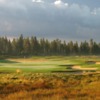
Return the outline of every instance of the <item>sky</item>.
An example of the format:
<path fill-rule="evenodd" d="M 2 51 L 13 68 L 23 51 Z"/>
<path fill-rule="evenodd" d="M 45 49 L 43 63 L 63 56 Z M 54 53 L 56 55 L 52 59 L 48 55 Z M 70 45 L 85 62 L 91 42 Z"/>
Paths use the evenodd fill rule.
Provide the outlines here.
<path fill-rule="evenodd" d="M 57 38 L 68 41 L 70 40 L 77 41 L 90 40 L 91 38 L 95 40 L 96 41 L 100 42 L 100 4 L 99 0 L 0 0 L 0 36 L 6 36 L 10 38 L 17 37 L 21 35 L 19 34 L 23 34 L 23 36 L 36 36 L 39 38 L 55 39 Z"/>

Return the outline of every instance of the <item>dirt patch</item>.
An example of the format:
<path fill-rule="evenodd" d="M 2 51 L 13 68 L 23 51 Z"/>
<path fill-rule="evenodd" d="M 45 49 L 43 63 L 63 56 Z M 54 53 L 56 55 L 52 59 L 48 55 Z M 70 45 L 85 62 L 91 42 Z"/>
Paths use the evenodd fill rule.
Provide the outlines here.
<path fill-rule="evenodd" d="M 97 70 L 97 68 L 81 68 L 81 66 L 73 66 L 72 69 L 83 70 Z"/>

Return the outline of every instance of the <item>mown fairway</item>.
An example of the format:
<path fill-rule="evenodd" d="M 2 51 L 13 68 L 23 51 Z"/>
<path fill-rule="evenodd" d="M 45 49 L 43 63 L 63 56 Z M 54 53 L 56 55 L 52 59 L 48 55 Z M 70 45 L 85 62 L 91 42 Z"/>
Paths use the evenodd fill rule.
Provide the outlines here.
<path fill-rule="evenodd" d="M 88 71 L 96 71 L 100 70 L 100 57 L 98 56 L 79 56 L 81 57 L 75 56 L 66 57 L 64 56 L 48 56 L 44 57 L 35 57 L 25 58 L 27 57 L 19 58 L 14 58 L 0 59 L 0 72 L 16 72 L 16 70 L 21 70 L 21 72 L 36 72 L 34 73 L 41 72 L 70 72 L 85 71 L 83 70 Z"/>

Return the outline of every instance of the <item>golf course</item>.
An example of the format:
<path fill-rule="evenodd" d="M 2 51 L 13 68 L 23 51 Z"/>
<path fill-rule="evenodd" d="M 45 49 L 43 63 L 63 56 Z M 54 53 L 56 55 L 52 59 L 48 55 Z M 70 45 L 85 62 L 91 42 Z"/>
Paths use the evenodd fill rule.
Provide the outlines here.
<path fill-rule="evenodd" d="M 36 73 L 43 72 L 41 73 L 54 72 L 75 72 L 92 71 L 92 72 L 99 71 L 100 69 L 100 57 L 98 56 L 71 56 L 44 56 L 42 57 L 38 56 L 40 57 L 36 56 L 38 57 L 33 57 L 25 58 L 27 57 L 17 58 L 11 58 L 1 59 L 0 62 L 0 72 L 17 72 L 15 71 L 19 70 L 19 72 L 32 72 Z"/>
<path fill-rule="evenodd" d="M 0 61 L 0 100 L 100 100 L 100 94 L 99 96 L 100 90 L 100 57 L 98 56 L 37 56 L 27 57 L 23 56 L 25 57 L 11 57 L 1 58 Z"/>

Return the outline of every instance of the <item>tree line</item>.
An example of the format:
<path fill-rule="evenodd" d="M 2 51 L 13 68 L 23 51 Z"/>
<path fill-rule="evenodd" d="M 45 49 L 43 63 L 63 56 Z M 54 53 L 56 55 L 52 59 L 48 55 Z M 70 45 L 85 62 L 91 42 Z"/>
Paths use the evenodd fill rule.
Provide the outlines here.
<path fill-rule="evenodd" d="M 24 38 L 22 34 L 21 36 L 17 38 L 13 38 L 13 40 L 12 41 L 8 39 L 6 38 L 8 37 L 0 37 L 0 55 L 4 55 L 21 56 L 25 56 L 23 55 L 27 56 L 38 55 L 44 56 L 53 55 L 66 55 L 64 56 L 69 55 L 100 55 L 100 43 L 97 43 L 92 39 L 91 38 L 89 42 L 86 41 L 78 43 L 79 42 L 76 42 L 70 41 L 66 43 L 66 41 L 62 41 L 58 39 L 50 41 L 47 41 L 49 40 L 43 38 L 41 39 L 37 39 L 37 38 L 32 36 L 32 37 L 28 38 L 30 37 Z"/>

